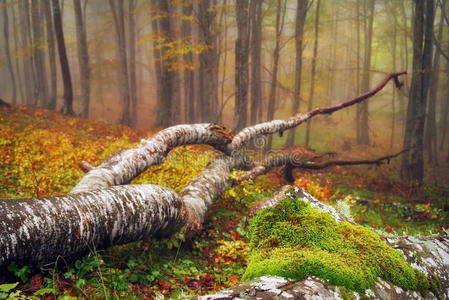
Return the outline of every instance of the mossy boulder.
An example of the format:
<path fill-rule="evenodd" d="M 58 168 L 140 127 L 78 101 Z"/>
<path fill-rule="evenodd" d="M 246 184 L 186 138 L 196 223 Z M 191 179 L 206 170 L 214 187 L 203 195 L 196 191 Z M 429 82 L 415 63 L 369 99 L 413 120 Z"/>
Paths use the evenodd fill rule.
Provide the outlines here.
<path fill-rule="evenodd" d="M 424 274 L 413 268 L 406 262 L 401 252 L 392 248 L 375 233 L 367 228 L 345 222 L 337 223 L 331 215 L 320 211 L 302 200 L 295 197 L 287 197 L 275 206 L 261 210 L 252 219 L 250 225 L 250 244 L 251 250 L 248 261 L 248 266 L 244 275 L 244 280 L 264 275 L 275 275 L 299 281 L 306 279 L 310 274 L 326 280 L 331 284 L 345 287 L 352 290 L 362 292 L 372 287 L 379 277 L 396 285 L 409 290 L 418 290 L 424 292 L 432 288 L 431 281 Z"/>

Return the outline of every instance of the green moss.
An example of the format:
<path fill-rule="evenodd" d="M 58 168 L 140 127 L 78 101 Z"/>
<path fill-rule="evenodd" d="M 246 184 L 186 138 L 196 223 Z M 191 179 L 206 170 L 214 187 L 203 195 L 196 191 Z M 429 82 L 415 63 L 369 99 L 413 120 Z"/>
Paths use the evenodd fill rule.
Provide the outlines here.
<path fill-rule="evenodd" d="M 378 235 L 367 228 L 345 222 L 337 223 L 330 214 L 321 212 L 298 198 L 282 200 L 277 206 L 262 210 L 251 219 L 250 230 L 250 242 L 251 250 L 244 278 L 248 279 L 264 275 L 276 275 L 296 280 L 303 280 L 311 274 L 326 280 L 330 283 L 360 292 L 373 287 L 378 277 L 406 289 L 425 291 L 433 288 L 435 284 L 423 274 L 410 266 L 399 251 L 392 248 L 381 239 Z"/>

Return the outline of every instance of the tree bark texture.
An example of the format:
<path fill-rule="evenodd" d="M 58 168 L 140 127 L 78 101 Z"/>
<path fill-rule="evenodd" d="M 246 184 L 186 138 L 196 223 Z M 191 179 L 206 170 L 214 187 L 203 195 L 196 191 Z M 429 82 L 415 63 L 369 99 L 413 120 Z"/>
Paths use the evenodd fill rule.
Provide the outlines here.
<path fill-rule="evenodd" d="M 71 76 L 69 64 L 68 62 L 66 49 L 63 30 L 62 20 L 60 8 L 58 0 L 51 0 L 52 7 L 53 13 L 53 19 L 54 27 L 60 62 L 61 72 L 63 81 L 64 91 L 64 101 L 63 112 L 69 115 L 74 115 L 73 106 L 72 108 L 73 98 L 73 93 Z"/>
<path fill-rule="evenodd" d="M 34 97 L 33 93 L 34 89 L 34 78 L 32 74 L 33 69 L 32 64 L 31 54 L 29 54 L 31 41 L 28 33 L 30 25 L 29 16 L 29 6 L 28 2 L 23 0 L 19 0 L 20 25 L 21 47 L 26 50 L 26 54 L 23 60 L 22 68 L 23 72 L 24 80 L 27 84 L 25 84 L 25 96 L 26 102 L 23 104 L 34 104 Z"/>
<path fill-rule="evenodd" d="M 77 42 L 78 60 L 80 72 L 81 92 L 81 97 L 82 107 L 81 116 L 84 118 L 88 118 L 89 114 L 90 96 L 90 70 L 88 50 L 86 27 L 86 21 L 83 17 L 82 9 L 80 0 L 73 0 L 75 16 L 76 30 Z"/>
<path fill-rule="evenodd" d="M 298 0 L 297 3 L 295 31 L 295 77 L 294 94 L 292 107 L 292 111 L 294 114 L 298 113 L 300 107 L 301 91 L 302 62 L 303 45 L 304 33 L 304 27 L 308 6 L 308 0 Z M 295 140 L 296 130 L 289 131 L 285 147 L 292 146 L 295 144 Z"/>

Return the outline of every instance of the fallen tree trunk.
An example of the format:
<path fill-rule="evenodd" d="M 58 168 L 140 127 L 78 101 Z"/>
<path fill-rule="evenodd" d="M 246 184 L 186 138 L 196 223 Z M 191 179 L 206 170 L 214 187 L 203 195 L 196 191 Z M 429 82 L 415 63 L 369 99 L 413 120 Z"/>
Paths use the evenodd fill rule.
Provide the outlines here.
<path fill-rule="evenodd" d="M 55 261 L 59 257 L 72 258 L 80 255 L 93 247 L 99 248 L 153 237 L 168 236 L 185 224 L 191 231 L 200 230 L 206 212 L 214 200 L 228 187 L 239 182 L 230 178 L 232 169 L 249 169 L 254 167 L 253 162 L 238 150 L 250 141 L 261 136 L 283 131 L 296 126 L 319 114 L 328 114 L 365 100 L 380 91 L 391 78 L 397 83 L 397 77 L 404 73 L 396 73 L 388 76 L 376 87 L 363 95 L 333 107 L 316 109 L 304 115 L 297 115 L 286 121 L 278 120 L 260 124 L 244 129 L 235 136 L 220 126 L 212 124 L 181 125 L 168 128 L 142 143 L 139 148 L 118 152 L 96 168 L 84 163 L 82 167 L 88 172 L 70 194 L 65 196 L 36 199 L 12 199 L 0 201 L 0 267 L 14 262 L 36 266 Z M 151 166 L 162 162 L 170 150 L 174 147 L 189 144 L 208 144 L 227 154 L 216 157 L 199 176 L 195 178 L 178 194 L 169 189 L 152 185 L 139 185 L 119 186 L 127 183 Z M 399 239 L 389 238 L 392 245 L 418 251 L 428 246 L 432 251 L 423 250 L 428 256 L 422 268 L 438 276 L 446 276 L 441 282 L 443 287 L 447 288 L 448 244 L 447 239 L 427 240 L 422 244 L 406 238 Z M 337 220 L 342 217 L 330 207 L 315 200 L 313 204 L 333 214 Z M 316 162 L 304 162 L 299 166 L 316 168 Z M 318 285 L 319 279 L 310 279 Z M 410 242 L 420 245 L 416 249 Z M 383 282 L 384 290 L 389 290 Z M 308 287 L 307 281 L 302 286 Z M 309 286 L 309 291 L 315 288 Z"/>
<path fill-rule="evenodd" d="M 232 169 L 252 167 L 242 153 L 238 156 L 220 156 L 214 159 L 199 176 L 191 180 L 187 186 L 178 194 L 171 189 L 154 185 L 126 185 L 54 197 L 19 199 L 5 199 L 0 201 L 0 268 L 13 262 L 36 267 L 55 261 L 60 257 L 72 259 L 81 255 L 94 248 L 102 248 L 155 237 L 167 237 L 185 226 L 194 231 L 200 230 L 206 212 L 212 203 L 232 182 L 230 175 Z"/>

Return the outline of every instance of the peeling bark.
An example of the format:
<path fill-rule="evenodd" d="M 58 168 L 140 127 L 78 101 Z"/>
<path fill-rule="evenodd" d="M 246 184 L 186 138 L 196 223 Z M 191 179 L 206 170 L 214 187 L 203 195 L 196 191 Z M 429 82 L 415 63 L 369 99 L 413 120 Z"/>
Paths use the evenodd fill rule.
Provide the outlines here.
<path fill-rule="evenodd" d="M 89 192 L 54 197 L 22 199 L 6 199 L 0 201 L 0 266 L 5 266 L 14 261 L 24 265 L 37 266 L 56 261 L 60 256 L 66 259 L 75 258 L 87 252 L 92 247 L 101 248 L 157 236 L 166 236 L 174 232 L 181 227 L 185 218 L 182 209 L 183 205 L 179 196 L 170 189 L 153 185 L 127 185 Z"/>
<path fill-rule="evenodd" d="M 118 185 L 127 184 L 150 166 L 162 163 L 169 151 L 173 148 L 181 145 L 196 144 L 223 145 L 230 142 L 228 136 L 222 133 L 221 127 L 215 126 L 211 124 L 194 124 L 190 125 L 179 125 L 171 127 L 161 131 L 151 138 L 142 142 L 139 148 L 124 150 L 115 154 L 97 167 L 89 171 L 80 181 L 70 193 L 78 193 Z"/>

